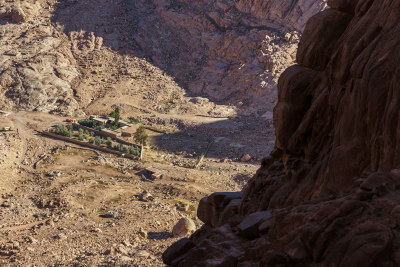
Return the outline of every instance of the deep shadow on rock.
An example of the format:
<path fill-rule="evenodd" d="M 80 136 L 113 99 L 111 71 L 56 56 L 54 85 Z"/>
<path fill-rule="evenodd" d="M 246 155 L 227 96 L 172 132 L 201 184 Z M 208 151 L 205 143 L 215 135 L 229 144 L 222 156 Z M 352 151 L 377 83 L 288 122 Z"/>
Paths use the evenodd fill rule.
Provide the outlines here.
<path fill-rule="evenodd" d="M 198 216 L 207 224 L 190 238 L 195 247 L 183 253 L 177 253 L 172 266 L 217 266 L 227 264 L 246 266 L 400 266 L 400 246 L 398 218 L 400 213 L 399 178 L 400 153 L 399 126 L 400 96 L 399 38 L 400 4 L 393 0 L 372 0 L 364 1 L 342 0 L 332 0 L 328 2 L 332 8 L 317 15 L 308 22 L 299 46 L 297 57 L 298 65 L 288 68 L 279 81 L 279 100 L 274 112 L 277 139 L 275 151 L 262 162 L 262 166 L 248 183 L 241 197 L 228 201 L 214 201 L 212 196 L 200 201 Z M 223 213 L 230 214 L 221 221 Z M 169 249 L 178 251 L 178 247 L 173 246 Z"/>
<path fill-rule="evenodd" d="M 297 46 L 299 33 L 303 30 L 305 21 L 311 16 L 326 7 L 326 0 L 294 0 L 283 2 L 279 0 L 267 1 L 229 1 L 225 0 L 215 1 L 177 1 L 173 0 L 163 1 L 126 0 L 110 1 L 75 1 L 69 0 L 60 2 L 57 6 L 53 22 L 63 26 L 71 41 L 73 50 L 89 51 L 98 46 L 107 46 L 123 55 L 144 58 L 173 77 L 189 94 L 205 96 L 211 100 L 236 105 L 247 102 L 259 107 L 271 110 L 276 100 L 276 82 L 279 75 L 293 60 L 292 56 Z"/>

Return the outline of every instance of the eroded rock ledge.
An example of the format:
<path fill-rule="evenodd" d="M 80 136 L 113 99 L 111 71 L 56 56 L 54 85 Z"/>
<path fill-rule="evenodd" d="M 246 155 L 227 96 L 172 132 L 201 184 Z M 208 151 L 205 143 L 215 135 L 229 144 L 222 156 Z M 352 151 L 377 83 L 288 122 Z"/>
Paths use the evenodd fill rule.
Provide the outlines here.
<path fill-rule="evenodd" d="M 279 101 L 274 112 L 276 131 L 276 149 L 269 157 L 264 159 L 259 170 L 248 184 L 243 193 L 216 193 L 200 201 L 198 216 L 206 224 L 188 239 L 183 239 L 166 251 L 163 258 L 166 264 L 177 266 L 385 266 L 400 266 L 399 224 L 400 214 L 400 169 L 399 120 L 400 100 L 399 33 L 400 6 L 398 1 L 390 0 L 332 0 L 327 2 L 331 8 L 316 15 L 309 20 L 301 40 L 297 56 L 297 65 L 291 67 L 284 72 L 279 81 Z"/>

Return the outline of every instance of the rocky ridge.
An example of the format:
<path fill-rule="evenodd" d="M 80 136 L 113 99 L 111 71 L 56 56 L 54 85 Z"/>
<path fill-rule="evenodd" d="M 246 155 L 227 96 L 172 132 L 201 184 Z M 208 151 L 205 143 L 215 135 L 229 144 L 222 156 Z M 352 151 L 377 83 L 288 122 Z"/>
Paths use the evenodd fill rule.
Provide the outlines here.
<path fill-rule="evenodd" d="M 397 33 L 399 29 L 400 7 L 397 1 L 386 0 L 353 1 L 347 0 L 329 0 L 330 8 L 312 17 L 308 22 L 300 42 L 297 54 L 297 64 L 287 69 L 279 79 L 278 103 L 274 111 L 274 121 L 276 129 L 276 148 L 270 157 L 264 159 L 261 167 L 242 193 L 214 193 L 199 203 L 198 217 L 206 224 L 189 238 L 182 239 L 166 250 L 162 258 L 166 264 L 174 266 L 248 266 L 400 266 L 399 220 L 398 213 L 400 200 L 398 195 L 400 172 L 398 154 L 399 86 L 397 77 L 399 73 L 397 48 L 400 42 Z"/>
<path fill-rule="evenodd" d="M 79 75 L 74 58 L 69 47 L 68 40 L 64 34 L 50 23 L 51 14 L 48 12 L 53 8 L 49 4 L 36 1 L 13 1 L 12 5 L 2 0 L 0 4 L 0 18 L 7 22 L 0 26 L 1 43 L 0 72 L 0 94 L 1 102 L 0 109 L 21 109 L 47 112 L 70 113 L 79 108 L 78 103 L 74 98 L 71 83 Z"/>
<path fill-rule="evenodd" d="M 276 83 L 281 72 L 293 62 L 299 36 L 304 27 L 304 22 L 313 14 L 325 8 L 326 0 L 312 1 L 307 0 L 277 1 L 207 1 L 136 1 L 120 0 L 112 2 L 104 0 L 98 1 L 52 1 L 0 1 L 1 67 L 1 96 L 0 109 L 21 109 L 67 114 L 80 114 L 91 103 L 104 97 L 114 89 L 113 85 L 125 80 L 135 80 L 140 83 L 145 77 L 131 74 L 142 70 L 155 68 L 173 78 L 159 86 L 164 92 L 175 86 L 173 79 L 177 81 L 180 87 L 194 95 L 201 95 L 223 104 L 232 104 L 250 112 L 256 110 L 271 111 L 276 101 Z M 99 73 L 100 68 L 106 74 Z"/>
<path fill-rule="evenodd" d="M 284 4 L 279 1 L 251 1 L 239 1 L 235 2 L 220 0 L 218 1 L 132 1 L 127 5 L 128 15 L 135 27 L 131 31 L 133 53 L 149 58 L 156 65 L 163 69 L 176 78 L 179 83 L 193 94 L 205 96 L 213 101 L 232 104 L 247 109 L 251 107 L 252 110 L 263 109 L 271 110 L 276 100 L 276 87 L 277 79 L 282 71 L 293 62 L 298 42 L 298 37 L 304 26 L 304 20 L 326 7 L 325 1 L 288 1 Z"/>

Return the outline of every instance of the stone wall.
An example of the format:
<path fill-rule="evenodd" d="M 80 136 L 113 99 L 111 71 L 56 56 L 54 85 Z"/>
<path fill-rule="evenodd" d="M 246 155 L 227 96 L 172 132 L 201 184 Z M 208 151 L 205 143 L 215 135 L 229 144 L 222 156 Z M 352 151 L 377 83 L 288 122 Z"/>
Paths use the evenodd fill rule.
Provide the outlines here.
<path fill-rule="evenodd" d="M 139 158 L 135 156 L 110 149 L 85 142 L 80 141 L 72 138 L 70 138 L 56 134 L 49 132 L 44 131 L 40 133 L 46 136 L 62 140 L 68 142 L 73 143 L 78 145 L 83 146 L 102 151 L 108 153 L 114 154 L 128 158 L 136 160 L 140 159 Z"/>

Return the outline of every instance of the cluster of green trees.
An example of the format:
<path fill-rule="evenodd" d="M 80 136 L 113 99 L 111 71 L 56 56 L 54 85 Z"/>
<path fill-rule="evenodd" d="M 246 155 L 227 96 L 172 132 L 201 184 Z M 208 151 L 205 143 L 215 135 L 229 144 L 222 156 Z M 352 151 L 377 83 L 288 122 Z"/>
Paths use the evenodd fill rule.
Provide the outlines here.
<path fill-rule="evenodd" d="M 101 130 L 105 128 L 105 126 L 100 123 L 87 118 L 88 119 L 83 119 L 78 121 L 79 124 L 83 126 L 89 127 L 97 130 Z M 112 129 L 116 130 L 119 126 L 119 121 L 122 120 L 121 113 L 120 115 L 120 110 L 117 106 L 109 115 L 110 117 L 114 118 L 114 120 L 111 124 Z M 133 117 L 129 117 L 128 119 L 132 124 L 136 124 L 140 122 L 139 121 L 138 119 Z"/>
<path fill-rule="evenodd" d="M 107 139 L 102 138 L 99 136 L 94 136 L 96 137 L 92 138 L 89 139 L 89 143 L 93 144 L 94 143 L 96 145 L 100 145 L 105 144 L 107 143 Z"/>
<path fill-rule="evenodd" d="M 78 122 L 80 125 L 92 128 L 96 130 L 101 130 L 105 128 L 101 123 L 88 119 L 81 119 L 83 120 L 79 120 Z"/>
<path fill-rule="evenodd" d="M 111 138 L 109 137 L 107 137 L 107 139 L 102 138 L 98 136 L 93 137 L 95 138 L 90 138 L 89 141 L 89 143 L 94 144 L 99 146 L 103 144 L 106 144 L 107 148 L 111 149 L 124 153 L 131 154 L 136 156 L 140 156 L 140 147 L 136 146 L 123 146 L 125 145 L 119 143 L 115 145 L 113 145 L 113 142 Z"/>
<path fill-rule="evenodd" d="M 59 135 L 65 136 L 68 137 L 72 137 L 73 135 L 73 130 L 72 125 L 68 124 L 66 127 L 62 125 L 56 125 L 54 132 L 55 133 Z"/>
<path fill-rule="evenodd" d="M 147 143 L 148 135 L 145 127 L 144 126 L 140 126 L 136 131 L 134 134 L 134 137 L 137 142 L 142 145 L 146 145 Z"/>
<path fill-rule="evenodd" d="M 138 119 L 134 117 L 130 117 L 128 118 L 130 122 L 130 123 L 134 124 L 138 124 L 139 123 L 139 119 Z"/>
<path fill-rule="evenodd" d="M 79 141 L 83 141 L 88 139 L 88 142 L 99 146 L 105 144 L 107 148 L 116 150 L 123 153 L 131 154 L 136 156 L 140 156 L 140 152 L 141 148 L 135 145 L 131 146 L 125 146 L 120 143 L 113 145 L 113 140 L 109 137 L 106 139 L 102 138 L 99 136 L 95 136 L 94 132 L 86 130 L 80 129 L 78 131 L 78 137 Z M 137 142 L 143 146 L 147 144 L 148 135 L 146 130 L 144 126 L 140 126 L 134 134 L 134 138 Z M 72 138 L 73 136 L 73 129 L 72 124 L 68 124 L 66 127 L 61 125 L 56 125 L 54 132 L 60 135 Z M 98 130 L 105 128 L 101 123 L 88 119 L 83 119 L 78 121 L 80 125 L 92 128 Z M 109 115 L 114 118 L 114 122 L 112 124 L 112 129 L 118 129 L 119 121 L 122 119 L 119 108 L 115 108 Z M 128 119 L 133 123 L 138 124 L 139 120 L 132 117 Z"/>
<path fill-rule="evenodd" d="M 111 138 L 109 137 L 103 142 L 106 144 L 107 148 L 116 150 L 123 153 L 131 154 L 136 156 L 140 156 L 140 147 L 138 146 L 124 146 L 124 145 L 119 143 L 113 146 L 113 143 Z"/>
<path fill-rule="evenodd" d="M 89 136 L 93 137 L 94 136 L 94 132 L 89 132 L 88 130 L 84 130 L 80 128 L 78 131 L 78 137 L 79 141 L 83 141 L 89 137 Z"/>
<path fill-rule="evenodd" d="M 114 108 L 116 109 L 112 111 L 109 115 L 110 117 L 114 118 L 114 122 L 112 123 L 112 127 L 114 130 L 118 129 L 119 125 L 119 122 L 122 118 L 120 114 L 120 111 L 118 107 L 116 108 Z"/>
<path fill-rule="evenodd" d="M 124 146 L 124 145 L 119 143 L 119 144 L 113 146 L 113 149 L 123 153 L 132 154 L 130 155 L 140 156 L 140 147 L 136 146 Z"/>

